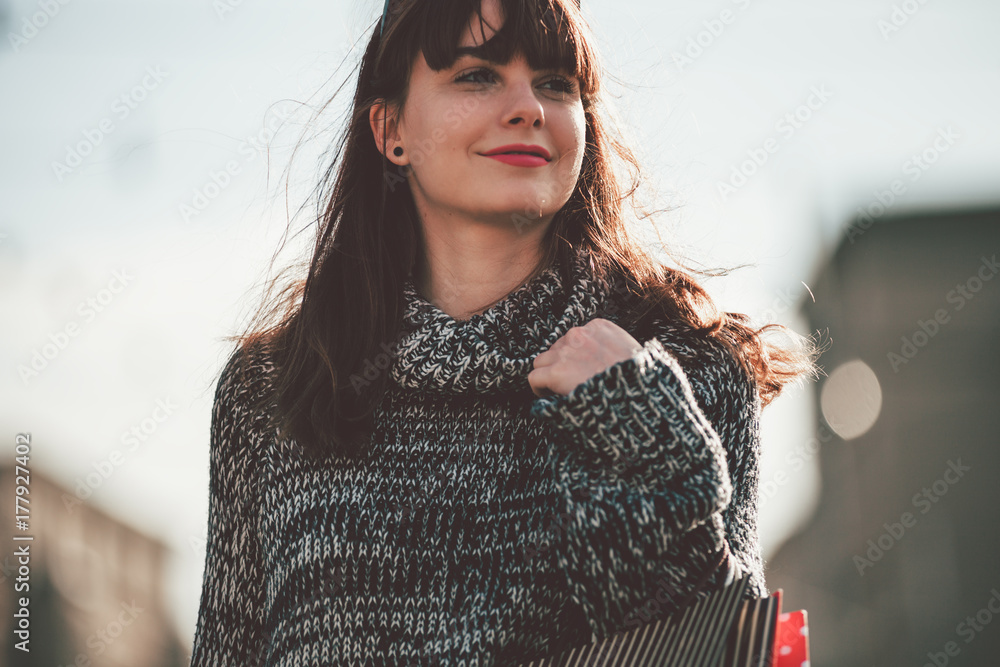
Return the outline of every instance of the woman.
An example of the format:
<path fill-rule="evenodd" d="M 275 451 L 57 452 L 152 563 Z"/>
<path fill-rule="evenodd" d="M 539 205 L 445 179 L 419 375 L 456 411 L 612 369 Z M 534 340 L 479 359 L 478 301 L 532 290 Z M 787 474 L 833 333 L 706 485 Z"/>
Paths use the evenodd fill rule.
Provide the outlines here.
<path fill-rule="evenodd" d="M 598 113 L 598 66 L 577 4 L 556 0 L 397 0 L 372 36 L 361 65 L 350 125 L 322 187 L 317 241 L 308 274 L 263 312 L 223 370 L 216 391 L 212 425 L 210 511 L 206 567 L 192 665 L 417 664 L 517 664 L 640 625 L 653 597 L 667 614 L 738 572 L 750 575 L 754 594 L 766 595 L 757 535 L 758 412 L 787 382 L 814 371 L 814 347 L 782 350 L 764 342 L 742 314 L 720 313 L 689 274 L 654 263 L 630 238 L 623 215 L 624 190 L 611 167 L 615 155 L 635 164 L 630 152 L 608 136 Z"/>

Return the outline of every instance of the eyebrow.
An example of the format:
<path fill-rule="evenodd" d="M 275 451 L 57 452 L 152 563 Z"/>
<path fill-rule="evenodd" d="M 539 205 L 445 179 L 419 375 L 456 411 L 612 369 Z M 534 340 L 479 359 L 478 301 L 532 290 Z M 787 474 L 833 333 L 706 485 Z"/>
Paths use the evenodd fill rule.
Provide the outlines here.
<path fill-rule="evenodd" d="M 489 43 L 488 39 L 486 43 L 474 46 L 464 46 L 456 47 L 456 61 L 459 56 L 467 55 L 484 60 L 491 63 L 498 64 L 498 62 L 487 57 L 485 53 L 485 44 Z M 561 71 L 561 68 L 555 67 L 551 67 L 545 68 L 541 71 Z"/>

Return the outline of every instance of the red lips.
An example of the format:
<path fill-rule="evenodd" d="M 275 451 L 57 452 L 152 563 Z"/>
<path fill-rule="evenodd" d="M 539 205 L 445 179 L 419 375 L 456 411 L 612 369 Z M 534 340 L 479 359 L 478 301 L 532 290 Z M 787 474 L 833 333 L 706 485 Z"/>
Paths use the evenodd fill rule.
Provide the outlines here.
<path fill-rule="evenodd" d="M 489 156 L 507 153 L 518 154 L 526 154 L 535 155 L 543 158 L 547 161 L 551 159 L 550 154 L 546 149 L 537 145 L 511 144 L 496 148 L 484 153 L 485 156 Z"/>

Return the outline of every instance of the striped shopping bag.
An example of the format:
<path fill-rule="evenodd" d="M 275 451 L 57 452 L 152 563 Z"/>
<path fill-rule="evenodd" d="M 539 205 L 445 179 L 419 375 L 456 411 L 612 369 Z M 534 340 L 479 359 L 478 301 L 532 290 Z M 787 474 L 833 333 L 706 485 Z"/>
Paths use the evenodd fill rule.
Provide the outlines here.
<path fill-rule="evenodd" d="M 781 588 L 766 598 L 747 597 L 749 576 L 732 577 L 731 583 L 684 607 L 672 615 L 553 656 L 532 662 L 523 667 L 598 667 L 615 666 L 660 667 L 809 667 L 808 639 L 805 610 L 781 614 Z"/>

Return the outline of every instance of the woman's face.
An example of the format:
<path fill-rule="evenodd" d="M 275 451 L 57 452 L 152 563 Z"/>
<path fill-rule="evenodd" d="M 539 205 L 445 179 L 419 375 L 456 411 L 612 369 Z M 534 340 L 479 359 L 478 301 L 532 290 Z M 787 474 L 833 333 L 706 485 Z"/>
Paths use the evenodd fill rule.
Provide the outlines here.
<path fill-rule="evenodd" d="M 585 120 L 578 80 L 564 71 L 531 69 L 520 53 L 505 65 L 489 62 L 471 53 L 461 53 L 461 47 L 471 48 L 490 38 L 502 21 L 496 0 L 482 0 L 482 10 L 487 26 L 475 14 L 459 44 L 460 54 L 453 66 L 435 73 L 419 53 L 413 65 L 408 96 L 397 129 L 397 143 L 388 143 L 387 158 L 410 167 L 409 180 L 417 208 L 424 217 L 475 219 L 493 225 L 508 225 L 519 233 L 535 227 L 541 219 L 546 224 L 571 196 L 581 169 L 585 139 Z M 490 157 L 485 154 L 520 143 L 548 154 L 544 157 L 510 156 Z M 398 144 L 406 151 L 398 158 L 391 151 Z"/>

